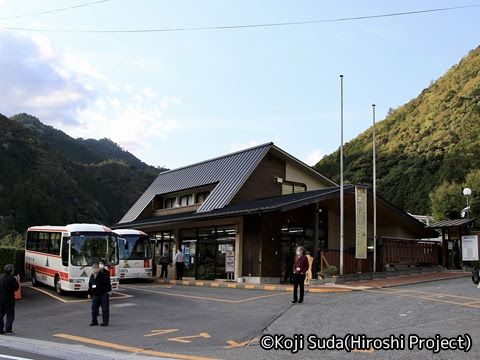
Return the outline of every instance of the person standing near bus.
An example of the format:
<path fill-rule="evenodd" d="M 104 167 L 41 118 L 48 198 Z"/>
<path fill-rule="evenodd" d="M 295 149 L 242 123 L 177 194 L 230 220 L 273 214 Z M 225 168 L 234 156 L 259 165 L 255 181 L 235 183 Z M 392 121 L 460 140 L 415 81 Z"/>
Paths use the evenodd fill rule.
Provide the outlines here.
<path fill-rule="evenodd" d="M 182 280 L 183 276 L 184 265 L 186 261 L 186 258 L 180 248 L 177 250 L 177 254 L 175 255 L 176 275 L 176 279 L 178 280 Z"/>
<path fill-rule="evenodd" d="M 19 284 L 17 280 L 13 275 L 14 270 L 14 266 L 11 264 L 7 264 L 4 268 L 4 275 L 0 279 L 0 334 L 12 335 L 13 333 L 12 328 L 15 316 L 15 293 L 19 288 Z M 6 322 L 4 328 L 4 318 L 6 314 Z"/>
<path fill-rule="evenodd" d="M 160 278 L 164 278 L 166 279 L 168 275 L 168 264 L 170 263 L 168 247 L 169 246 L 165 245 L 164 248 L 162 255 L 160 258 L 161 272 Z"/>
<path fill-rule="evenodd" d="M 88 296 L 89 299 L 92 298 L 92 307 L 91 305 L 92 321 L 90 326 L 98 325 L 97 316 L 100 305 L 102 309 L 102 321 L 101 326 L 109 326 L 109 298 L 111 295 L 111 284 L 109 279 L 102 270 L 101 272 L 97 263 L 92 264 L 92 274 L 89 281 Z"/>

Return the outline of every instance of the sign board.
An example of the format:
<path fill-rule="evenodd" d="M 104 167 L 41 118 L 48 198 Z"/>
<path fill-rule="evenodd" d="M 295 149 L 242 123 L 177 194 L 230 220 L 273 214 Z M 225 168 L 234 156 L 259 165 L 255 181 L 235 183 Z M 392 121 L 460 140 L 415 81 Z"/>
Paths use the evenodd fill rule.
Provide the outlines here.
<path fill-rule="evenodd" d="M 226 259 L 225 268 L 225 272 L 234 272 L 234 251 L 226 251 Z"/>
<path fill-rule="evenodd" d="M 478 247 L 478 239 L 476 235 L 470 235 L 468 236 L 462 236 L 462 260 L 465 261 L 474 261 L 479 260 Z"/>
<path fill-rule="evenodd" d="M 365 188 L 355 187 L 355 212 L 356 216 L 355 221 L 355 235 L 356 259 L 367 259 L 367 189 Z"/>

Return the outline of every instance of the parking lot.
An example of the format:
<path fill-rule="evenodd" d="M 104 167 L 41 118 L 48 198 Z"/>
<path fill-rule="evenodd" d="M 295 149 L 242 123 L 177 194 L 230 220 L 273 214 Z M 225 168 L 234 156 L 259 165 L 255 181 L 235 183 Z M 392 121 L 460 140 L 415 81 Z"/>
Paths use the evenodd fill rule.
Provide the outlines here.
<path fill-rule="evenodd" d="M 120 290 L 114 292 L 111 303 L 110 327 L 90 327 L 90 301 L 82 294 L 77 293 L 59 297 L 52 288 L 22 286 L 23 300 L 17 302 L 17 316 L 14 326 L 15 336 L 74 345 L 81 345 L 126 353 L 185 359 L 234 359 L 291 358 L 292 350 L 263 350 L 258 340 L 264 335 L 283 334 L 289 338 L 297 334 L 313 334 L 325 338 L 335 335 L 340 337 L 350 333 L 376 337 L 405 334 L 416 334 L 427 337 L 439 334 L 445 338 L 468 334 L 472 337 L 473 346 L 469 352 L 448 350 L 435 354 L 428 350 L 387 351 L 371 349 L 349 353 L 345 351 L 307 350 L 300 351 L 303 358 L 388 359 L 423 358 L 448 359 L 476 359 L 480 341 L 478 325 L 480 318 L 480 292 L 467 277 L 415 285 L 339 293 L 308 293 L 303 305 L 291 305 L 291 293 L 283 292 L 167 285 L 152 283 L 136 283 L 122 284 Z"/>

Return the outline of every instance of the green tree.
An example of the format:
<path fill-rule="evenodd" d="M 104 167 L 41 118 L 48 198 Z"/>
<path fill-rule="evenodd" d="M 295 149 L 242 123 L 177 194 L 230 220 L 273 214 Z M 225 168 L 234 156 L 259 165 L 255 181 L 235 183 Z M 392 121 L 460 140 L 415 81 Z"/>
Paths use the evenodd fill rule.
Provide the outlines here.
<path fill-rule="evenodd" d="M 474 170 L 467 175 L 465 180 L 464 187 L 468 187 L 472 190 L 472 194 L 469 199 L 470 209 L 471 209 L 470 213 L 472 217 L 480 217 L 480 169 L 476 169 L 478 170 Z"/>
<path fill-rule="evenodd" d="M 436 221 L 451 219 L 457 219 L 460 217 L 460 213 L 464 206 L 462 206 L 464 201 L 462 193 L 462 185 L 455 183 L 451 183 L 446 181 L 432 192 L 429 195 L 431 201 L 432 213 Z"/>

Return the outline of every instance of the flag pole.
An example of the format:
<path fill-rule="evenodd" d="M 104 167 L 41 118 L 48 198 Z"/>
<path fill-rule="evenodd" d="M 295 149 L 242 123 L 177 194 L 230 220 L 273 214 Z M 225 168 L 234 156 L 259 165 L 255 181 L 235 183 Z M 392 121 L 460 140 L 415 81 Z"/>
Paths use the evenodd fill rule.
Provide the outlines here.
<path fill-rule="evenodd" d="M 340 266 L 340 275 L 343 275 L 344 271 L 343 257 L 344 247 L 344 187 L 343 180 L 344 176 L 343 171 L 344 173 L 343 154 L 343 148 L 344 144 L 343 139 L 343 75 L 340 75 L 340 90 L 341 94 L 340 105 L 340 163 Z"/>
<path fill-rule="evenodd" d="M 375 111 L 375 104 L 372 105 L 373 127 L 373 272 L 376 272 L 376 265 L 377 259 L 376 255 L 377 245 L 377 229 L 376 196 L 376 134 Z"/>

